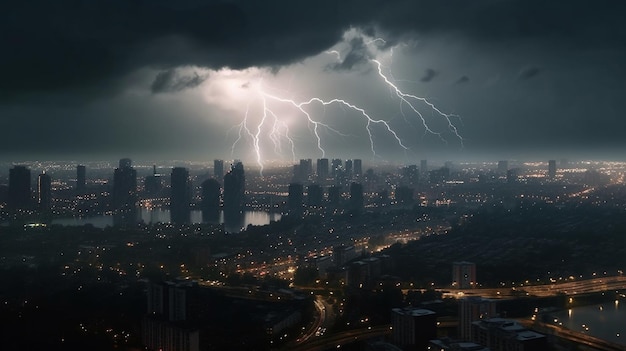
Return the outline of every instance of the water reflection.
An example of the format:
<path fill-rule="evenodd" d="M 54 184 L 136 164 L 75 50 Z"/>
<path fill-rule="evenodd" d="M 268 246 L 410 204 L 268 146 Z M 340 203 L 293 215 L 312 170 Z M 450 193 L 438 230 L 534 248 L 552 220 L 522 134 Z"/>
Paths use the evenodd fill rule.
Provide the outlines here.
<path fill-rule="evenodd" d="M 102 215 L 86 217 L 56 218 L 52 220 L 52 224 L 71 226 L 79 226 L 90 224 L 95 227 L 102 228 L 115 225 L 126 225 L 141 221 L 147 224 L 165 223 L 169 223 L 171 219 L 170 210 L 157 208 L 151 209 L 140 208 L 137 213 L 130 213 L 111 215 Z M 223 211 L 208 213 L 197 210 L 198 211 L 191 211 L 190 218 L 190 223 L 207 223 L 224 224 L 225 231 L 232 233 L 238 232 L 250 225 L 266 225 L 273 221 L 277 221 L 281 218 L 280 214 L 269 213 L 261 211 L 248 211 L 241 213 L 236 213 L 225 215 Z"/>
<path fill-rule="evenodd" d="M 615 302 L 596 305 L 577 307 L 551 314 L 557 322 L 554 323 L 562 324 L 562 326 L 574 331 L 580 332 L 622 345 L 626 345 L 626 338 L 620 336 L 626 332 L 626 326 L 624 322 L 626 319 L 626 310 L 622 307 L 617 299 Z"/>

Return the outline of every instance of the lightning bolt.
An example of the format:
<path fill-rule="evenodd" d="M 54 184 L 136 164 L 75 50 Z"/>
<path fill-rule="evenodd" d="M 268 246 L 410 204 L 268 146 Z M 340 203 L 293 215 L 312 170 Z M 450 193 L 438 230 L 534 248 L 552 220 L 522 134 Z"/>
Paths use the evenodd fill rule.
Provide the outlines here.
<path fill-rule="evenodd" d="M 423 115 L 415 106 L 411 101 L 411 100 L 419 101 L 427 105 L 433 111 L 446 120 L 448 127 L 455 135 L 461 143 L 462 148 L 463 146 L 463 140 L 456 127 L 450 119 L 454 116 L 443 112 L 432 103 L 425 98 L 402 92 L 395 84 L 391 82 L 383 72 L 381 62 L 375 59 L 370 60 L 376 64 L 378 73 L 383 80 L 395 93 L 398 98 L 403 102 L 419 117 L 426 132 L 430 133 L 439 137 L 443 142 L 447 143 L 447 141 L 440 132 L 436 132 L 431 129 Z"/>
<path fill-rule="evenodd" d="M 398 133 L 392 126 L 388 120 L 374 116 L 366 108 L 346 99 L 338 97 L 326 98 L 316 96 L 299 99 L 291 97 L 286 97 L 287 93 L 264 85 L 262 78 L 256 88 L 257 97 L 261 107 L 261 112 L 257 118 L 257 122 L 253 123 L 250 118 L 250 102 L 248 102 L 243 120 L 236 127 L 238 131 L 238 136 L 231 148 L 231 154 L 235 152 L 236 145 L 246 138 L 251 140 L 252 150 L 262 176 L 263 166 L 262 138 L 267 137 L 273 145 L 274 154 L 283 155 L 283 141 L 289 144 L 292 161 L 296 160 L 296 143 L 290 132 L 289 125 L 283 117 L 275 108 L 292 108 L 306 123 L 322 158 L 326 157 L 326 153 L 321 132 L 325 131 L 338 136 L 345 137 L 349 135 L 330 124 L 318 118 L 311 112 L 314 105 L 321 106 L 325 111 L 328 106 L 335 106 L 352 111 L 364 121 L 364 128 L 369 140 L 369 147 L 373 157 L 378 157 L 375 140 L 374 127 L 379 126 L 396 144 L 400 148 L 406 152 L 410 150 Z M 434 135 L 447 144 L 448 142 L 443 132 L 432 128 L 420 107 L 432 112 L 434 116 L 441 118 L 447 129 L 446 134 L 454 136 L 464 148 L 464 140 L 452 119 L 461 118 L 456 115 L 445 113 L 433 103 L 426 98 L 403 91 L 397 84 L 400 80 L 395 79 L 390 69 L 384 66 L 379 59 L 373 55 L 368 59 L 381 83 L 389 89 L 392 98 L 398 98 L 400 115 L 407 123 L 414 125 L 408 120 L 407 112 L 415 115 L 425 134 Z M 363 42 L 378 49 L 382 45 L 387 45 L 386 41 L 380 37 Z M 327 50 L 326 54 L 334 55 L 339 61 L 343 58 L 339 50 Z M 393 47 L 386 49 L 391 59 L 393 56 Z"/>

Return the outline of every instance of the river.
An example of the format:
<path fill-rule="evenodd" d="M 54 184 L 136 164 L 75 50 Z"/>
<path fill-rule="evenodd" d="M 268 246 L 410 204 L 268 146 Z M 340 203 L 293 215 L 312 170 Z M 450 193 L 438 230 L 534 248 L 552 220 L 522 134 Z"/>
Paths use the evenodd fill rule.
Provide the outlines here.
<path fill-rule="evenodd" d="M 571 309 L 553 313 L 550 314 L 558 319 L 558 323 L 562 323 L 562 326 L 574 331 L 581 332 L 604 340 L 623 345 L 626 345 L 626 308 L 624 300 L 614 302 L 571 308 Z"/>
<path fill-rule="evenodd" d="M 249 225 L 266 225 L 273 221 L 277 221 L 281 218 L 280 214 L 269 213 L 262 211 L 247 211 L 242 213 L 241 219 L 235 221 L 225 222 L 224 213 L 220 212 L 218 222 L 225 225 L 225 231 L 230 233 L 239 232 Z M 81 226 L 89 223 L 95 227 L 102 228 L 109 226 L 113 226 L 115 222 L 113 215 L 96 215 L 98 216 L 79 217 L 57 218 L 52 220 L 51 224 L 55 224 L 69 226 Z M 141 208 L 138 215 L 140 220 L 147 224 L 166 223 L 170 223 L 170 211 L 166 209 L 151 209 Z M 190 219 L 191 223 L 203 223 L 202 212 L 196 210 L 191 212 Z"/>

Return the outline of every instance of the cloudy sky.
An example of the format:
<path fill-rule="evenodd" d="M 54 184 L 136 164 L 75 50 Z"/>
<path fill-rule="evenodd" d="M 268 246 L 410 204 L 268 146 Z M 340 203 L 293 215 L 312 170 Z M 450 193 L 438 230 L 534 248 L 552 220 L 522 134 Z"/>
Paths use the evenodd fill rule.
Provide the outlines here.
<path fill-rule="evenodd" d="M 195 159 L 236 158 L 253 161 L 330 157 L 409 161 L 422 158 L 458 159 L 482 157 L 487 159 L 562 158 L 626 158 L 626 6 L 622 1 L 469 0 L 267 0 L 201 1 L 121 0 L 6 1 L 0 13 L 0 69 L 0 160 L 93 158 Z"/>

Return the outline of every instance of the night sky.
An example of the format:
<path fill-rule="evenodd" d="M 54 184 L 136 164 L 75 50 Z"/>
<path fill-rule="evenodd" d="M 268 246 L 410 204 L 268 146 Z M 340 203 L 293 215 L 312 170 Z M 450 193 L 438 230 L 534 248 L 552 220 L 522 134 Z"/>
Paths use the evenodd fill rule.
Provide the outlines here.
<path fill-rule="evenodd" d="M 176 1 L 140 0 L 5 1 L 0 11 L 0 69 L 0 160 L 99 158 L 194 159 L 288 160 L 305 158 L 336 157 L 407 162 L 423 158 L 465 159 L 598 158 L 626 159 L 626 3 L 621 1 L 471 0 L 302 0 Z M 360 110 L 336 103 L 326 106 L 314 102 L 303 108 L 317 125 L 320 148 L 309 118 L 294 106 L 315 97 L 328 101 L 339 97 L 381 122 L 369 125 Z M 378 74 L 377 61 L 387 80 L 403 93 L 425 98 L 435 107 L 411 98 L 421 117 Z"/>

